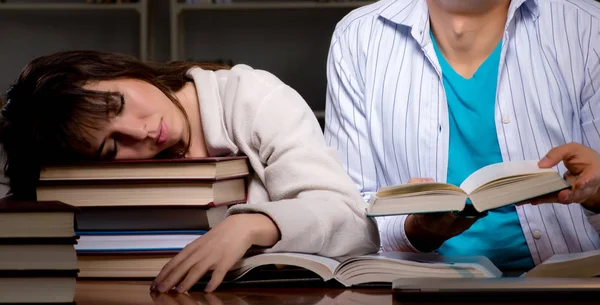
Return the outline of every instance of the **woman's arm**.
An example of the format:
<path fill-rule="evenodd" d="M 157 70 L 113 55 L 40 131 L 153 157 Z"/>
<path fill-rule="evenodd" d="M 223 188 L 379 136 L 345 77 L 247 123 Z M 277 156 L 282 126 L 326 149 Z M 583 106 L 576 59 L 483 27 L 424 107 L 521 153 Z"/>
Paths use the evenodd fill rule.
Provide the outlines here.
<path fill-rule="evenodd" d="M 269 94 L 258 110 L 255 118 L 248 127 L 252 132 L 246 140 L 255 150 L 264 168 L 264 173 L 259 171 L 271 201 L 233 206 L 229 211 L 229 215 L 244 213 L 262 213 L 270 217 L 277 226 L 281 235 L 280 240 L 266 252 L 287 251 L 311 253 L 332 257 L 356 255 L 377 252 L 379 243 L 375 222 L 365 216 L 365 204 L 358 190 L 342 167 L 334 150 L 326 145 L 319 125 L 311 109 L 297 92 L 288 86 L 282 84 L 275 88 Z"/>
<path fill-rule="evenodd" d="M 365 204 L 357 189 L 341 166 L 333 150 L 326 146 L 318 123 L 312 111 L 298 93 L 268 73 L 244 67 L 235 68 L 222 89 L 223 108 L 226 108 L 225 123 L 237 147 L 247 154 L 255 173 L 261 180 L 253 179 L 250 186 L 252 190 L 266 188 L 265 201 L 235 205 L 229 209 L 226 219 L 200 238 L 189 244 L 165 266 L 155 280 L 151 289 L 165 292 L 176 286 L 179 292 L 185 291 L 207 272 L 212 270 L 211 279 L 205 290 L 211 292 L 219 285 L 227 272 L 244 253 L 253 245 L 266 247 L 265 252 L 301 252 L 333 257 L 358 255 L 377 252 L 379 243 L 378 234 L 375 222 L 365 216 Z"/>

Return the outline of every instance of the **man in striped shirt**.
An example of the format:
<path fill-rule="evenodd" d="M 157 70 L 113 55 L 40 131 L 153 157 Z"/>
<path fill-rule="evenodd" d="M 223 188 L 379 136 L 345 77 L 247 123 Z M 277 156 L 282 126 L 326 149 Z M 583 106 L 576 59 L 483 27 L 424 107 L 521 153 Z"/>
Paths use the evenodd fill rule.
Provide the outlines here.
<path fill-rule="evenodd" d="M 332 38 L 327 69 L 328 82 L 325 135 L 329 145 L 337 149 L 345 167 L 367 200 L 378 188 L 423 179 L 459 184 L 475 170 L 492 163 L 515 160 L 539 160 L 554 147 L 600 150 L 600 4 L 592 0 L 381 0 L 352 12 L 339 22 Z M 502 268 L 528 269 L 556 253 L 581 252 L 600 248 L 600 216 L 594 200 L 570 204 L 556 203 L 513 205 L 497 209 L 477 221 L 456 219 L 449 214 L 378 217 L 383 250 L 435 251 L 448 255 L 485 255 Z M 556 167 L 563 174 L 568 173 L 564 162 Z"/>

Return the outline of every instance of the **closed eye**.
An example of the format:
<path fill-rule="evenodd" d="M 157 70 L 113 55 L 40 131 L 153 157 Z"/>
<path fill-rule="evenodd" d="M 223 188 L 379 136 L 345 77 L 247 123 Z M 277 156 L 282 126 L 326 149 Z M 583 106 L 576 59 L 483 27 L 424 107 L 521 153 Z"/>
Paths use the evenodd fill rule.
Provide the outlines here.
<path fill-rule="evenodd" d="M 118 151 L 117 139 L 113 136 L 113 144 L 112 148 L 108 154 L 106 156 L 107 159 L 115 159 L 117 155 Z M 120 104 L 116 112 L 117 116 L 121 114 L 123 110 L 125 103 L 125 99 L 124 94 L 120 93 Z"/>
<path fill-rule="evenodd" d="M 110 137 L 104 139 L 97 150 L 96 155 L 98 158 L 105 159 L 114 159 L 118 153 L 117 140 L 115 137 L 112 137 L 113 143 L 112 149 L 105 155 L 103 157 L 102 155 L 105 145 L 110 139 Z M 116 117 L 123 112 L 125 103 L 125 97 L 123 93 L 118 93 L 119 97 L 119 103 L 118 107 L 115 112 Z M 109 103 L 115 99 L 107 98 L 106 102 Z M 109 96 L 115 96 L 115 93 L 109 93 Z M 107 107 L 107 111 L 113 109 L 112 107 Z"/>
<path fill-rule="evenodd" d="M 117 155 L 118 151 L 117 142 L 116 138 L 113 138 L 113 146 L 109 153 L 106 155 L 107 159 L 115 159 L 115 158 Z"/>
<path fill-rule="evenodd" d="M 120 96 L 120 104 L 116 114 L 118 115 L 122 113 L 125 103 L 125 99 L 124 94 L 121 93 Z"/>

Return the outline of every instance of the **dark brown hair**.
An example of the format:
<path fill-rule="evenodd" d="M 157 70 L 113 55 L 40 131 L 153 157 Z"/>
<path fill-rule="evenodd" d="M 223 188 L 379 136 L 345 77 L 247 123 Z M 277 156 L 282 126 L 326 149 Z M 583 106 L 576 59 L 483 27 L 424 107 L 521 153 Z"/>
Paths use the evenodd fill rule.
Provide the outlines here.
<path fill-rule="evenodd" d="M 49 164 L 81 161 L 88 158 L 81 152 L 92 145 L 85 140 L 84 133 L 91 128 L 96 128 L 108 119 L 118 105 L 119 93 L 115 93 L 87 90 L 82 87 L 90 82 L 129 78 L 145 81 L 157 87 L 187 116 L 181 105 L 174 96 L 190 79 L 186 72 L 193 67 L 198 66 L 211 71 L 226 68 L 222 66 L 189 62 L 145 63 L 132 56 L 98 51 L 65 51 L 37 58 L 26 66 L 14 84 L 10 86 L 5 96 L 6 100 L 0 114 L 0 143 L 5 155 L 4 173 L 8 181 L 12 195 L 26 199 L 34 199 L 36 183 L 39 179 L 40 169 Z M 166 152 L 162 157 L 182 156 L 188 150 L 184 143 L 179 149 Z"/>

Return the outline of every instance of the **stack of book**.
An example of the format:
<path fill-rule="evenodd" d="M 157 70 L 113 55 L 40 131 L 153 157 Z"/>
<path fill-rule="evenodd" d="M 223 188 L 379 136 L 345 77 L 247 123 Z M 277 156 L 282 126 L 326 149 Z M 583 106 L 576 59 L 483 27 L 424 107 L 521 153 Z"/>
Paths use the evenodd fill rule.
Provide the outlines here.
<path fill-rule="evenodd" d="M 222 221 L 229 206 L 246 202 L 246 182 L 249 172 L 247 157 L 240 157 L 124 160 L 55 165 L 46 168 L 40 172 L 40 182 L 36 190 L 38 200 L 59 200 L 79 208 L 80 212 L 76 216 L 76 232 L 80 237 L 76 247 L 79 263 L 79 278 L 153 278 L 170 259 L 188 244 Z"/>
<path fill-rule="evenodd" d="M 0 303 L 72 303 L 74 299 L 77 274 L 77 258 L 74 246 L 77 240 L 74 228 L 74 220 L 77 209 L 62 202 L 54 201 L 17 201 L 8 196 L 0 199 Z"/>

